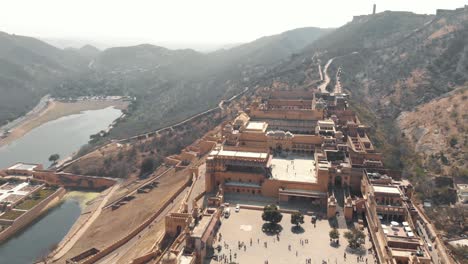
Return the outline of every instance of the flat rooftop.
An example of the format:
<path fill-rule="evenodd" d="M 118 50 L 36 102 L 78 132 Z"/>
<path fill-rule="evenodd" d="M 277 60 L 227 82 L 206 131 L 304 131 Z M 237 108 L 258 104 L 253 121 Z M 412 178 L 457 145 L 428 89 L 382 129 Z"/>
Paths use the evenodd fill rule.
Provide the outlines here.
<path fill-rule="evenodd" d="M 182 264 L 189 264 L 193 263 L 193 256 L 189 255 L 182 255 L 181 257 L 180 255 L 179 263 Z"/>
<path fill-rule="evenodd" d="M 215 215 L 213 214 L 211 215 L 204 215 L 198 223 L 193 230 L 193 237 L 201 238 L 206 231 L 210 223 L 211 222 Z"/>
<path fill-rule="evenodd" d="M 375 186 L 374 184 L 373 189 L 374 187 L 374 192 L 381 193 L 396 194 L 400 194 L 398 187 L 392 186 Z"/>
<path fill-rule="evenodd" d="M 273 179 L 288 181 L 304 182 L 311 183 L 317 183 L 316 166 L 315 161 L 313 156 L 299 155 L 289 155 L 286 157 L 273 157 L 271 161 L 272 175 Z"/>
<path fill-rule="evenodd" d="M 248 123 L 246 127 L 247 130 L 262 131 L 267 128 L 267 123 L 265 122 L 252 122 L 252 121 Z"/>
<path fill-rule="evenodd" d="M 10 170 L 26 170 L 31 171 L 39 165 L 37 164 L 20 163 L 16 163 L 16 164 L 8 168 Z"/>
<path fill-rule="evenodd" d="M 238 157 L 239 158 L 248 158 L 265 159 L 268 157 L 268 153 L 264 152 L 250 152 L 240 151 L 220 150 L 214 150 L 210 152 L 211 157 L 212 156 L 230 157 L 234 158 Z"/>

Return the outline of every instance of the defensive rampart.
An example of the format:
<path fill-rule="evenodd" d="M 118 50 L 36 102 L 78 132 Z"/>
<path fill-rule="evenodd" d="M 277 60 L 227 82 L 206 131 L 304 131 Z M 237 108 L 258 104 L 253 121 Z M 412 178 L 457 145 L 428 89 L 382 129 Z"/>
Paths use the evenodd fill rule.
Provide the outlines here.
<path fill-rule="evenodd" d="M 72 174 L 68 173 L 51 171 L 47 170 L 42 170 L 38 171 L 33 171 L 33 178 L 37 180 L 43 181 L 49 184 L 61 186 L 69 188 L 81 188 L 90 189 L 103 190 L 110 187 L 116 183 L 116 180 L 108 178 Z"/>

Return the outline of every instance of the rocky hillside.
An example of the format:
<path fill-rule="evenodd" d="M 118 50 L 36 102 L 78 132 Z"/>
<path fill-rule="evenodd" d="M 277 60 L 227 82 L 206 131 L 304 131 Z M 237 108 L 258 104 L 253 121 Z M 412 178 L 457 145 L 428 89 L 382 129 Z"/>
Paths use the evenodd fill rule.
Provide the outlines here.
<path fill-rule="evenodd" d="M 374 48 L 363 48 L 349 54 L 339 54 L 343 57 L 337 58 L 335 65 L 343 65 L 344 70 L 343 79 L 346 88 L 359 95 L 369 104 L 383 116 L 393 117 L 403 110 L 409 110 L 418 105 L 429 101 L 451 91 L 468 80 L 468 24 L 467 17 L 464 12 L 454 12 L 439 16 L 427 16 L 415 23 L 399 36 L 390 35 L 392 45 Z M 382 13 L 373 18 L 369 18 L 366 23 L 371 23 L 380 16 L 387 17 L 391 20 L 396 19 L 393 15 Z M 373 47 L 377 44 L 367 44 Z M 371 43 L 380 42 L 377 40 Z"/>
<path fill-rule="evenodd" d="M 457 134 L 458 140 L 463 144 L 464 127 L 459 125 L 466 122 L 463 112 L 463 96 L 454 90 L 467 86 L 468 76 L 468 10 L 463 10 L 449 12 L 436 16 L 428 16 L 409 27 L 408 32 L 396 37 L 392 35 L 393 44 L 374 48 L 363 48 L 351 53 L 339 54 L 334 63 L 334 67 L 343 66 L 342 79 L 345 88 L 374 114 L 377 118 L 393 124 L 387 127 L 376 121 L 377 128 L 381 128 L 385 141 L 382 145 L 394 164 L 398 164 L 398 160 L 407 161 L 406 168 L 409 175 L 421 174 L 451 176 L 450 170 L 457 170 L 466 174 L 465 165 L 451 157 L 453 150 L 448 143 Z M 437 105 L 445 106 L 444 110 L 454 109 L 439 127 L 440 120 L 435 120 L 434 113 L 429 110 Z M 365 23 L 370 23 L 381 16 L 393 17 L 393 15 L 383 13 L 367 19 Z M 409 139 L 410 148 L 394 148 L 397 144 Z M 437 141 L 421 146 L 429 140 L 427 130 L 431 132 Z M 392 122 L 404 111 L 410 111 L 399 118 L 399 126 Z M 464 159 L 463 153 L 456 153 L 459 159 Z M 411 124 L 421 125 L 417 128 L 411 128 Z M 432 164 L 428 159 L 440 161 Z M 455 101 L 461 107 L 456 110 Z M 457 128 L 447 130 L 447 126 Z M 438 101 L 439 97 L 448 97 Z M 399 136 L 405 134 L 405 139 Z M 455 99 L 451 103 L 450 98 Z M 440 113 L 440 117 L 446 117 Z M 423 183 L 423 177 L 419 177 Z M 417 122 L 411 123 L 418 118 Z"/>
<path fill-rule="evenodd" d="M 435 99 L 419 106 L 414 110 L 401 113 L 397 120 L 399 129 L 401 130 L 403 136 L 411 146 L 423 159 L 423 166 L 433 173 L 439 175 L 444 175 L 459 176 L 468 175 L 468 165 L 466 162 L 468 158 L 468 85 L 447 94 L 441 98 Z"/>

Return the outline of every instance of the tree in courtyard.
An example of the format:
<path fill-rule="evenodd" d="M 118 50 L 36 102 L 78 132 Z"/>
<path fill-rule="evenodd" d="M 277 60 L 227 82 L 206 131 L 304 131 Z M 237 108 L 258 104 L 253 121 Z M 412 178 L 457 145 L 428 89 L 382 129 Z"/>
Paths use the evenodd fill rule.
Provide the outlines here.
<path fill-rule="evenodd" d="M 279 213 L 278 207 L 275 205 L 268 205 L 264 207 L 264 211 L 262 215 L 262 219 L 265 221 L 269 222 L 271 224 L 278 224 L 282 219 L 282 215 L 280 211 Z"/>
<path fill-rule="evenodd" d="M 304 217 L 302 213 L 298 212 L 293 212 L 295 213 L 291 214 L 291 224 L 297 225 L 296 226 L 297 228 L 299 225 L 304 223 Z"/>
<path fill-rule="evenodd" d="M 48 160 L 54 164 L 59 160 L 60 156 L 60 155 L 56 153 L 57 154 L 54 154 L 50 155 L 49 159 Z"/>
<path fill-rule="evenodd" d="M 355 228 L 354 227 L 351 231 L 347 231 L 344 235 L 344 236 L 347 240 L 350 248 L 355 249 L 360 248 L 361 246 L 365 241 L 365 233 Z"/>
<path fill-rule="evenodd" d="M 339 231 L 335 228 L 333 228 L 329 233 L 330 241 L 332 241 L 332 240 L 336 242 L 339 240 L 340 235 Z"/>
<path fill-rule="evenodd" d="M 155 162 L 153 158 L 152 158 L 149 157 L 144 159 L 141 165 L 140 175 L 142 176 L 147 174 L 153 171 L 155 167 Z"/>

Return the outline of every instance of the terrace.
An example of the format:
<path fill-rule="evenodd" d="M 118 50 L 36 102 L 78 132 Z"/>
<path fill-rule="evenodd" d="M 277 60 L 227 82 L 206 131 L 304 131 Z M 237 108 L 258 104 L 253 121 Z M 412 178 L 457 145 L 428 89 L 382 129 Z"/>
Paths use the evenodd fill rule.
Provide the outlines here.
<path fill-rule="evenodd" d="M 278 156 L 272 158 L 271 162 L 272 176 L 273 179 L 288 181 L 304 182 L 311 183 L 317 183 L 316 167 L 315 162 L 313 156 L 299 155 L 291 154 L 286 157 L 282 157 Z"/>

